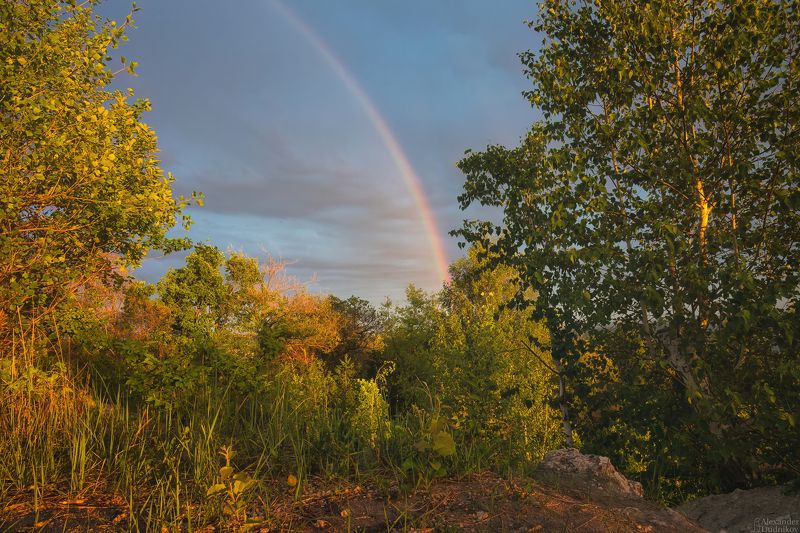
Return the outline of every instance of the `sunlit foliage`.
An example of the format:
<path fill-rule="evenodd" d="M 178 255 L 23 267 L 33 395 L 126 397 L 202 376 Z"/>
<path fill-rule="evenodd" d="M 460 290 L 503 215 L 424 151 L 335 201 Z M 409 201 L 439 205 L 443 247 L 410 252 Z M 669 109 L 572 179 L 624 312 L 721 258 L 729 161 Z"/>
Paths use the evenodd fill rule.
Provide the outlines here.
<path fill-rule="evenodd" d="M 546 37 L 540 50 L 520 54 L 531 86 L 526 98 L 543 113 L 516 149 L 490 146 L 485 152 L 469 154 L 459 165 L 467 177 L 461 206 L 477 203 L 503 208 L 502 223 L 469 221 L 459 233 L 470 242 L 481 242 L 502 262 L 520 271 L 523 290 L 534 290 L 533 310 L 548 323 L 554 355 L 574 377 L 576 403 L 588 400 L 591 410 L 629 405 L 614 416 L 629 423 L 624 431 L 652 439 L 642 448 L 599 437 L 587 442 L 593 450 L 612 455 L 644 454 L 648 460 L 646 480 L 658 480 L 669 463 L 669 478 L 691 482 L 696 490 L 727 489 L 798 474 L 797 392 L 800 379 L 798 359 L 800 276 L 800 170 L 799 166 L 800 76 L 800 10 L 795 2 L 740 0 L 725 3 L 668 1 L 644 4 L 625 1 L 598 2 L 546 0 L 533 27 Z M 603 353 L 630 375 L 599 400 L 596 389 L 580 387 L 581 358 L 584 351 Z M 587 425 L 583 435 L 598 435 Z"/>
<path fill-rule="evenodd" d="M 555 377 L 549 352 L 538 347 L 548 343 L 548 334 L 543 325 L 532 320 L 530 310 L 511 309 L 508 305 L 516 293 L 516 274 L 507 266 L 489 270 L 482 269 L 475 250 L 471 250 L 468 258 L 456 261 L 450 269 L 454 280 L 441 294 L 429 296 L 412 287 L 408 292 L 408 305 L 399 307 L 386 332 L 386 355 L 397 364 L 396 376 L 391 382 L 394 401 L 399 408 L 430 405 L 434 399 L 455 428 L 466 435 L 482 461 L 504 465 L 541 458 L 545 452 L 560 445 L 559 413 L 550 405 L 556 396 Z"/>
<path fill-rule="evenodd" d="M 124 38 L 130 19 L 119 25 L 99 19 L 93 12 L 94 2 L 77 3 L 42 0 L 30 2 L 3 2 L 0 6 L 0 183 L 0 333 L 3 349 L 25 353 L 35 339 L 34 328 L 38 323 L 52 331 L 53 310 L 86 283 L 119 280 L 116 266 L 135 267 L 151 248 L 170 252 L 186 244 L 164 236 L 180 217 L 183 201 L 172 198 L 171 178 L 160 169 L 155 133 L 140 119 L 150 104 L 145 100 L 134 100 L 132 91 L 112 90 L 109 86 L 119 71 L 133 71 L 135 63 L 126 63 L 116 73 L 109 54 Z"/>

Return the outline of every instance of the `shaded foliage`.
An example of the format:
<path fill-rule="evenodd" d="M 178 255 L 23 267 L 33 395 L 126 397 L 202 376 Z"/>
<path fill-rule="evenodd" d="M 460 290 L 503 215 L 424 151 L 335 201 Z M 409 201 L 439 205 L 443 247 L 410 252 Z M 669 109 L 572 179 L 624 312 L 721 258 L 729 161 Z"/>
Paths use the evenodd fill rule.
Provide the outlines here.
<path fill-rule="evenodd" d="M 533 27 L 546 37 L 541 50 L 520 54 L 532 87 L 526 96 L 543 113 L 516 149 L 491 146 L 481 153 L 469 153 L 459 166 L 467 176 L 461 206 L 477 203 L 503 208 L 503 222 L 470 221 L 458 233 L 469 242 L 482 242 L 498 261 L 520 271 L 523 289 L 537 293 L 531 308 L 550 328 L 553 354 L 572 376 L 574 408 L 579 409 L 582 434 L 589 449 L 613 456 L 644 456 L 646 481 L 664 482 L 668 497 L 679 497 L 681 480 L 701 492 L 758 484 L 798 475 L 797 391 L 800 378 L 797 311 L 800 228 L 798 165 L 800 102 L 798 38 L 800 15 L 796 3 L 744 0 L 722 4 L 669 1 L 642 6 L 627 2 L 547 1 Z M 593 379 L 581 358 L 588 351 L 607 357 L 626 375 L 609 388 L 586 387 Z M 629 407 L 612 416 L 625 423 L 627 444 L 595 429 L 588 414 L 615 406 Z"/>

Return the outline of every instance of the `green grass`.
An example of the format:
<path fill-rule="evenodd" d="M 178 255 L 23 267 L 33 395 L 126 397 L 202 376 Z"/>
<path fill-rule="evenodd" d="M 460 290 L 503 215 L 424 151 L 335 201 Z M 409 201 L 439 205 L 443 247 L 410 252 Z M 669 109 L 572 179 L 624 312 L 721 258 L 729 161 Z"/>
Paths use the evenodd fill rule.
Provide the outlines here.
<path fill-rule="evenodd" d="M 113 388 L 85 369 L 76 372 L 60 361 L 43 370 L 32 366 L 12 378 L 7 372 L 0 384 L 0 517 L 11 499 L 25 498 L 37 512 L 42 501 L 57 494 L 71 497 L 98 493 L 120 495 L 125 499 L 131 530 L 194 529 L 210 524 L 240 524 L 257 502 L 259 519 L 268 520 L 270 491 L 287 489 L 287 475 L 296 476 L 295 498 L 301 498 L 308 477 L 387 480 L 406 489 L 431 482 L 437 476 L 463 473 L 485 468 L 492 448 L 464 435 L 456 435 L 458 453 L 446 457 L 417 449 L 438 416 L 438 407 L 411 410 L 384 420 L 371 402 L 354 423 L 358 397 L 347 391 L 360 390 L 351 383 L 338 383 L 325 372 L 285 367 L 256 386 L 242 389 L 225 376 L 209 375 L 185 397 L 176 396 L 172 404 L 153 405 L 120 384 Z M 228 493 L 207 496 L 208 488 L 224 482 L 220 468 L 226 464 L 219 451 L 227 446 L 234 451 L 230 466 L 257 482 L 243 494 L 234 493 L 231 478 Z"/>
<path fill-rule="evenodd" d="M 320 448 L 346 447 L 348 437 L 334 418 L 335 410 L 320 410 L 313 422 L 317 431 L 309 432 L 302 405 L 288 405 L 285 390 L 270 398 L 233 398 L 228 392 L 206 387 L 198 391 L 193 402 L 181 409 L 144 406 L 134 407 L 130 398 L 119 392 L 112 398 L 68 380 L 57 372 L 27 375 L 4 389 L 0 413 L 0 500 L 7 501 L 11 493 L 31 495 L 35 507 L 44 496 L 58 491 L 74 494 L 96 491 L 106 491 L 127 496 L 131 516 L 139 516 L 143 529 L 149 530 L 158 524 L 169 528 L 198 526 L 228 519 L 215 499 L 205 497 L 206 490 L 218 479 L 221 460 L 218 452 L 223 445 L 230 445 L 237 451 L 234 461 L 238 470 L 247 471 L 253 478 L 266 480 L 291 471 L 300 481 L 296 489 L 299 496 L 304 481 L 312 469 L 327 475 L 360 475 L 356 450 L 341 454 L 337 460 L 319 452 Z"/>

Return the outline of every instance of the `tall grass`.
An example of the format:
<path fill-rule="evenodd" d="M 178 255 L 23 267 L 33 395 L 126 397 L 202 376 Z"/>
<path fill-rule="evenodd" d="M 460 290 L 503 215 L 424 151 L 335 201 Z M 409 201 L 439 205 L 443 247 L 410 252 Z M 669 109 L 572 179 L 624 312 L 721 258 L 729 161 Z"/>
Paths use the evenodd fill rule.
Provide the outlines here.
<path fill-rule="evenodd" d="M 288 474 L 298 479 L 294 497 L 300 497 L 310 476 L 389 477 L 409 487 L 444 474 L 455 474 L 491 466 L 494 445 L 455 431 L 457 453 L 444 457 L 420 448 L 419 443 L 431 440 L 430 427 L 441 418 L 437 404 L 390 416 L 380 388 L 374 381 L 352 379 L 346 372 L 328 372 L 321 364 L 283 365 L 243 388 L 228 375 L 211 373 L 191 390 L 191 395 L 156 407 L 120 384 L 108 385 L 85 369 L 79 371 L 59 361 L 50 366 L 29 367 L 15 377 L 0 368 L 0 515 L 10 498 L 26 498 L 37 509 L 51 495 L 117 494 L 125 498 L 131 530 L 190 529 L 237 519 L 223 502 L 224 496 L 207 496 L 208 488 L 220 483 L 221 449 L 230 446 L 235 452 L 231 467 L 260 482 L 251 492 L 237 497 L 239 508 L 245 509 L 249 500 L 270 501 L 269 493 L 277 489 L 285 492 Z"/>
<path fill-rule="evenodd" d="M 220 387 L 212 381 L 195 390 L 191 402 L 177 407 L 155 407 L 135 402 L 122 388 L 111 394 L 102 387 L 87 385 L 84 373 L 71 374 L 63 363 L 45 371 L 31 366 L 14 380 L 6 375 L 0 390 L 0 501 L 7 501 L 12 493 L 31 497 L 35 508 L 44 496 L 55 493 L 85 494 L 96 490 L 125 495 L 135 528 L 196 526 L 224 519 L 217 504 L 205 497 L 207 489 L 218 479 L 220 464 L 219 449 L 230 444 L 236 451 L 235 468 L 263 480 L 292 473 L 299 479 L 298 495 L 303 482 L 312 471 L 326 475 L 357 475 L 359 459 L 358 439 L 347 427 L 344 407 L 335 405 L 329 389 L 315 387 L 321 383 L 304 382 L 288 372 L 265 385 L 260 395 L 232 395 L 230 387 Z"/>

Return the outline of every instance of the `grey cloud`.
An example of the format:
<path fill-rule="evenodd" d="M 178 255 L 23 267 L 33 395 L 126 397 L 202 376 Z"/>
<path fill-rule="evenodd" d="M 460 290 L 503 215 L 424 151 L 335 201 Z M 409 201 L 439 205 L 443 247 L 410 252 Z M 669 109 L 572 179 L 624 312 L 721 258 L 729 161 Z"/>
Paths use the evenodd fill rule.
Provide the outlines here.
<path fill-rule="evenodd" d="M 196 189 L 206 193 L 206 208 L 189 210 L 197 222 L 190 233 L 193 238 L 259 255 L 261 246 L 294 262 L 289 269 L 302 277 L 318 274 L 317 290 L 380 299 L 387 294 L 396 299 L 410 280 L 430 290 L 439 286 L 426 230 L 407 187 L 362 109 L 315 50 L 264 2 L 225 4 L 208 1 L 142 1 L 136 29 L 122 53 L 141 62 L 140 77 L 125 81 L 153 100 L 154 110 L 146 118 L 160 136 L 164 168 L 177 174 L 176 191 L 185 195 Z M 464 178 L 454 166 L 466 148 L 481 149 L 488 143 L 515 144 L 532 120 L 532 112 L 519 94 L 527 85 L 515 53 L 538 44 L 538 38 L 520 22 L 534 15 L 535 5 L 520 0 L 489 4 L 481 1 L 454 0 L 377 3 L 369 0 L 335 3 L 312 0 L 292 0 L 291 7 L 330 45 L 381 110 L 420 175 L 451 259 L 460 253 L 446 233 L 469 217 L 456 206 Z M 141 274 L 151 279 L 168 266 L 180 264 L 180 256 L 146 262 Z"/>

